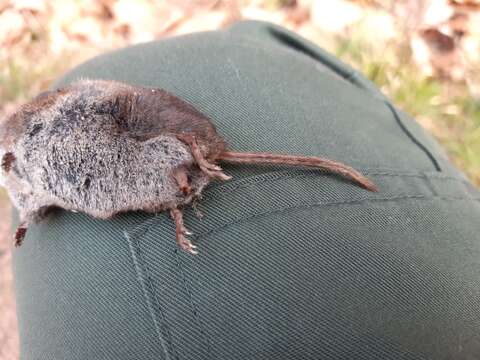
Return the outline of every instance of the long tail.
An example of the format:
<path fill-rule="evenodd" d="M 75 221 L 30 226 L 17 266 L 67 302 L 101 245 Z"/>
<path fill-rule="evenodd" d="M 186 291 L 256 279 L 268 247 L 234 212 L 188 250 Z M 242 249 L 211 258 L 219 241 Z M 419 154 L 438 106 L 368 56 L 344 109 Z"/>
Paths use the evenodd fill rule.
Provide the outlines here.
<path fill-rule="evenodd" d="M 330 160 L 312 156 L 305 156 L 287 155 L 267 153 L 256 153 L 224 151 L 217 158 L 217 160 L 232 163 L 257 164 L 275 164 L 304 167 L 311 167 L 325 170 L 342 176 L 351 180 L 360 186 L 372 192 L 377 192 L 378 190 L 377 186 L 371 181 L 363 175 L 354 169 L 341 163 Z"/>

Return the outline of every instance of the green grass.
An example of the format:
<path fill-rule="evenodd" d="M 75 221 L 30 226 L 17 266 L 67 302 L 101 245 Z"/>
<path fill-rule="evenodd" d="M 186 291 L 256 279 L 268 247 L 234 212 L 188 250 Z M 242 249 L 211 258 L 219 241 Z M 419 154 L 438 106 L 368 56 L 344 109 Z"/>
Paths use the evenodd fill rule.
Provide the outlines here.
<path fill-rule="evenodd" d="M 480 187 L 480 100 L 472 98 L 465 84 L 439 80 L 423 75 L 413 61 L 407 44 L 393 43 L 378 47 L 371 46 L 367 39 L 353 36 L 348 38 L 337 37 L 335 51 L 338 56 L 360 71 L 381 88 L 383 92 L 393 100 L 395 104 L 417 119 L 422 124 L 426 126 L 446 149 L 452 160 L 457 166 L 463 170 L 476 185 Z"/>
<path fill-rule="evenodd" d="M 36 63 L 32 63 L 23 59 L 16 60 L 10 59 L 5 61 L 0 72 L 0 87 L 2 90 L 0 93 L 0 101 L 2 104 L 8 102 L 20 102 L 25 101 L 34 96 L 39 92 L 45 90 L 55 78 L 59 76 L 62 72 L 66 70 L 68 62 L 65 58 L 61 59 L 53 59 L 51 58 L 47 61 L 43 60 Z"/>

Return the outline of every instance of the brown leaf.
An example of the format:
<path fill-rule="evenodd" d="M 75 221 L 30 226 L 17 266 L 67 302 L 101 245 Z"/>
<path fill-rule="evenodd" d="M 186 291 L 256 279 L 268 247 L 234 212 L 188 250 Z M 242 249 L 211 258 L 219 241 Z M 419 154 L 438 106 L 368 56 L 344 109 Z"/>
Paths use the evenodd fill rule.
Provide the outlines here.
<path fill-rule="evenodd" d="M 430 48 L 434 51 L 441 54 L 452 52 L 455 50 L 455 42 L 453 37 L 447 35 L 434 28 L 429 28 L 421 31 L 420 30 L 420 34 Z"/>

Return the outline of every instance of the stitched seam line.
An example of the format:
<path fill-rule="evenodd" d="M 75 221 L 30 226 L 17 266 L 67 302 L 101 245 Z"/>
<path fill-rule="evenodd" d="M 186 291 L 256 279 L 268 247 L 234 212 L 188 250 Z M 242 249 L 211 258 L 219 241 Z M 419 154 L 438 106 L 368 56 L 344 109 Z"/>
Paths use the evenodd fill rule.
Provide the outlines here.
<path fill-rule="evenodd" d="M 146 228 L 130 237 L 126 232 L 126 236 L 130 246 L 136 273 L 138 275 L 144 294 L 147 299 L 147 304 L 159 339 L 167 360 L 171 359 L 170 353 L 172 353 L 175 359 L 179 359 L 178 355 L 173 345 L 171 333 L 164 313 L 157 297 L 151 276 L 151 272 L 146 261 L 144 259 L 138 239 L 140 236 L 145 235 L 149 232 L 151 228 Z M 156 308 L 160 313 L 163 324 L 164 332 L 167 334 L 165 339 L 162 333 L 161 326 L 157 319 L 158 317 L 155 310 Z M 146 274 L 142 275 L 141 268 L 145 270 Z M 136 259 L 136 255 L 138 255 L 138 259 Z"/>
<path fill-rule="evenodd" d="M 330 60 L 327 53 L 323 54 L 321 53 L 322 49 L 319 48 L 314 44 L 299 37 L 295 34 L 290 33 L 276 27 L 267 28 L 268 33 L 281 43 L 285 48 L 290 49 L 307 57 L 316 62 L 320 63 L 327 68 L 333 73 L 342 78 L 357 88 L 365 91 L 373 97 L 378 99 L 383 100 L 384 96 L 376 87 L 370 85 L 365 77 L 357 75 L 357 72 L 347 64 L 337 59 L 332 54 Z"/>
<path fill-rule="evenodd" d="M 239 179 L 236 185 L 235 182 L 229 184 L 213 187 L 210 189 L 218 192 L 218 194 L 226 194 L 234 192 L 238 190 L 256 186 L 263 183 L 271 183 L 276 181 L 280 181 L 290 179 L 295 179 L 306 178 L 313 175 L 311 170 L 305 173 L 291 174 L 280 174 L 276 177 L 270 178 L 257 179 L 257 177 L 253 179 L 249 178 Z M 412 174 L 406 174 L 400 175 L 392 173 L 386 172 L 370 172 L 366 175 L 388 176 L 391 177 L 409 177 L 422 179 L 426 179 L 431 178 L 428 176 Z M 435 178 L 438 180 L 445 180 L 456 181 L 465 185 L 469 183 L 464 180 L 452 177 L 443 177 L 441 178 Z M 275 176 L 273 172 L 266 175 L 270 175 Z"/>
<path fill-rule="evenodd" d="M 368 175 L 375 175 L 397 177 L 405 177 L 428 178 L 443 180 L 451 180 L 470 185 L 470 183 L 462 178 L 458 177 L 450 176 L 439 173 L 432 174 L 420 173 L 403 173 L 392 170 L 384 169 L 360 169 L 363 174 Z M 258 182 L 264 182 L 263 178 L 267 176 L 277 176 L 278 178 L 271 179 L 274 181 L 277 180 L 313 175 L 314 173 L 318 174 L 322 170 L 303 169 L 302 173 L 298 173 L 292 174 L 291 172 L 281 171 L 273 171 L 262 173 L 262 174 L 245 177 L 237 180 L 235 178 L 224 185 L 215 186 L 211 188 L 219 189 L 230 186 L 232 184 L 249 181 L 254 183 L 256 178 L 260 178 Z M 329 174 L 327 171 L 325 174 Z M 269 181 L 270 179 L 265 180 Z"/>
<path fill-rule="evenodd" d="M 233 225 L 255 218 L 268 216 L 273 214 L 277 214 L 293 210 L 302 209 L 307 209 L 315 207 L 330 206 L 349 204 L 357 204 L 367 202 L 383 202 L 401 200 L 409 199 L 428 200 L 447 200 L 480 201 L 480 199 L 471 199 L 460 197 L 443 197 L 439 196 L 429 197 L 421 195 L 406 195 L 387 198 L 379 198 L 373 199 L 367 198 L 354 200 L 350 200 L 331 202 L 318 202 L 309 204 L 301 205 L 296 204 L 270 210 L 255 212 L 243 218 L 237 218 L 234 220 L 200 234 L 194 236 L 195 240 L 200 239 L 213 233 Z"/>
<path fill-rule="evenodd" d="M 180 258 L 178 249 L 175 250 L 175 255 L 177 262 L 177 266 L 182 276 L 182 280 L 184 288 L 188 296 L 191 309 L 193 316 L 204 339 L 206 345 L 209 358 L 214 358 L 211 356 L 212 352 L 212 348 L 210 339 L 201 321 L 198 313 L 198 309 L 193 299 L 192 287 L 191 284 L 187 283 L 187 278 L 186 273 L 183 269 L 182 263 Z"/>
<path fill-rule="evenodd" d="M 157 292 L 153 283 L 151 276 L 151 271 L 148 265 L 148 262 L 145 261 L 141 250 L 140 244 L 137 236 L 134 241 L 135 241 L 136 247 L 139 251 L 139 254 L 146 271 L 147 275 L 148 285 L 158 310 L 159 310 L 161 316 L 164 324 L 164 327 L 167 337 L 166 341 L 171 351 L 174 355 L 175 359 L 180 359 L 173 345 L 171 333 L 168 323 L 166 319 L 166 316 L 160 304 L 159 300 L 157 296 Z M 146 237 L 151 228 L 148 228 L 144 234 Z"/>
<path fill-rule="evenodd" d="M 414 143 L 426 154 L 433 164 L 436 170 L 440 172 L 442 171 L 440 166 L 438 162 L 431 152 L 410 132 L 401 119 L 397 111 L 390 102 L 386 101 L 384 101 L 384 102 L 390 110 L 392 113 L 397 123 L 404 132 L 411 140 Z"/>

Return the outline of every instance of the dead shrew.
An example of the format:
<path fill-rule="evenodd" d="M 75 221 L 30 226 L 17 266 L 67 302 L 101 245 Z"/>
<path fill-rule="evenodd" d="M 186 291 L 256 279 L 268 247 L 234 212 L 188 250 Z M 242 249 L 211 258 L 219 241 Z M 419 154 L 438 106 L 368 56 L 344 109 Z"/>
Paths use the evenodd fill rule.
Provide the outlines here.
<path fill-rule="evenodd" d="M 185 236 L 189 234 L 183 223 L 182 209 L 200 196 L 204 188 L 214 179 L 224 181 L 231 179 L 217 163 L 224 162 L 246 164 L 276 164 L 323 169 L 342 176 L 370 191 L 378 191 L 373 183 L 354 169 L 341 163 L 317 157 L 263 153 L 242 153 L 227 150 L 227 143 L 217 132 L 211 121 L 191 105 L 162 89 L 138 87 L 114 81 L 96 80 L 81 80 L 67 87 L 43 93 L 25 105 L 0 125 L 1 184 L 6 187 L 13 202 L 19 211 L 21 222 L 15 236 L 15 244 L 20 246 L 30 223 L 42 220 L 50 210 L 55 207 L 85 213 L 97 218 L 108 219 L 119 213 L 139 210 L 155 213 L 168 210 L 176 225 L 176 241 L 181 248 L 193 254 L 197 253 L 195 245 Z"/>

